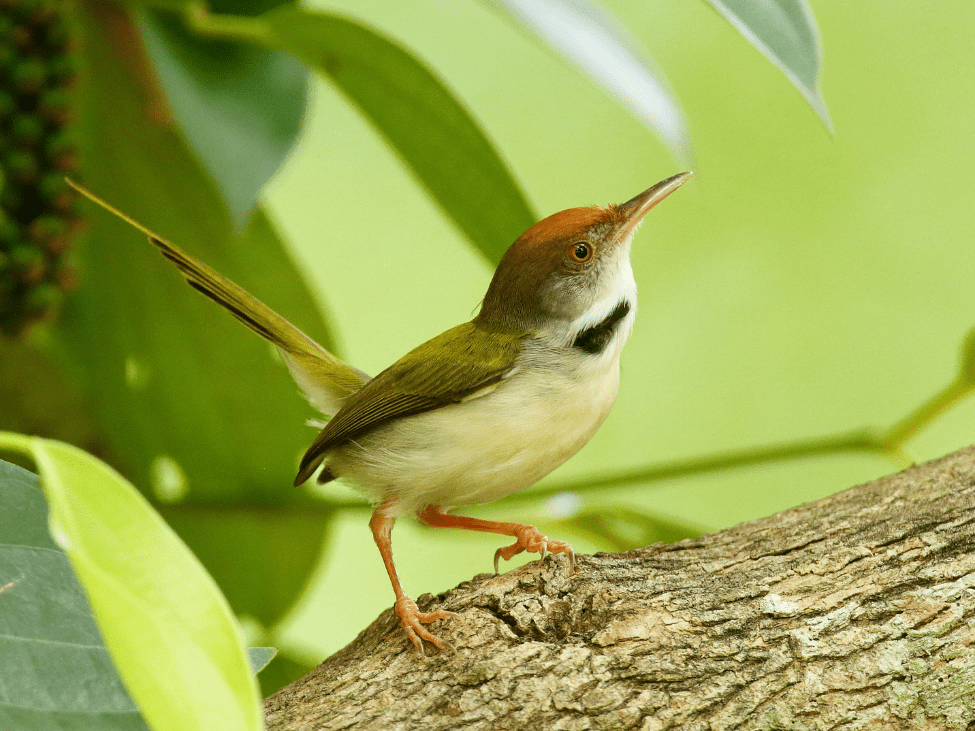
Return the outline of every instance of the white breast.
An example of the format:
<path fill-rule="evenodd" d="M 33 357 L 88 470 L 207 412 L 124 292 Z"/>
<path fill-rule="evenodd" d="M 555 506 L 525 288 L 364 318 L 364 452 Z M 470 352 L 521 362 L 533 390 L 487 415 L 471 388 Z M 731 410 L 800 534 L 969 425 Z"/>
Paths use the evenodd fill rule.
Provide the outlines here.
<path fill-rule="evenodd" d="M 598 356 L 533 340 L 519 360 L 518 371 L 484 396 L 393 422 L 332 450 L 327 458 L 333 472 L 377 502 L 390 501 L 387 513 L 393 517 L 413 513 L 430 504 L 447 508 L 494 501 L 530 486 L 559 466 L 586 444 L 607 416 L 617 396 L 619 381 L 619 354 L 632 326 L 633 313 L 629 314 L 609 346 Z"/>
<path fill-rule="evenodd" d="M 618 393 L 620 352 L 631 331 L 635 315 L 636 287 L 629 261 L 629 239 L 622 246 L 611 270 L 585 313 L 560 327 L 550 326 L 546 336 L 528 340 L 511 376 L 496 386 L 459 403 L 394 421 L 329 451 L 326 458 L 332 472 L 376 501 L 387 503 L 386 513 L 392 517 L 414 513 L 430 504 L 448 508 L 494 501 L 530 486 L 554 470 L 584 446 L 607 417 Z M 578 332 L 604 320 L 623 299 L 630 303 L 630 311 L 619 324 L 606 348 L 596 355 L 571 347 Z"/>

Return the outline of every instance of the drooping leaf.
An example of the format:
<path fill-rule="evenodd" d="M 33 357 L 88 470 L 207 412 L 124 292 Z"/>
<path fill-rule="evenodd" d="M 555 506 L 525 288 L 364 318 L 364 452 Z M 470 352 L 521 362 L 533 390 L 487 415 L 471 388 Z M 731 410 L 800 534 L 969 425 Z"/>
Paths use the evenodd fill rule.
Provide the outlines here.
<path fill-rule="evenodd" d="M 43 731 L 147 731 L 147 727 L 127 693 L 103 643 L 86 598 L 67 559 L 48 534 L 48 509 L 35 474 L 0 460 L 0 644 L 0 729 Z"/>
<path fill-rule="evenodd" d="M 819 35 L 812 12 L 805 0 L 706 0 L 750 42 L 782 71 L 803 95 L 819 116 L 828 129 L 833 130 L 828 110 L 819 90 L 819 76 L 821 59 Z"/>
<path fill-rule="evenodd" d="M 119 466 L 140 488 L 153 490 L 161 500 L 224 501 L 244 496 L 259 502 L 287 501 L 299 497 L 290 486 L 297 461 L 311 435 L 302 422 L 313 413 L 270 346 L 225 312 L 189 288 L 172 266 L 136 231 L 91 206 L 85 210 L 91 226 L 80 256 L 85 282 L 66 308 L 61 333 L 64 349 L 91 389 L 90 397 Z M 265 214 L 258 209 L 243 236 L 236 239 L 219 197 L 175 132 L 145 114 L 146 99 L 114 39 L 131 28 L 127 15 L 110 5 L 98 3 L 82 13 L 89 83 L 84 84 L 85 182 L 97 193 L 221 271 L 293 321 L 326 347 L 331 346 L 320 311 Z"/>
<path fill-rule="evenodd" d="M 312 11 L 292 3 L 270 11 L 247 25 L 233 24 L 256 41 L 294 54 L 322 72 L 350 99 L 397 152 L 434 199 L 489 261 L 497 262 L 512 240 L 537 220 L 509 170 L 472 116 L 434 73 L 402 47 L 364 25 L 335 15 Z M 230 23 L 219 27 L 229 30 Z"/>
<path fill-rule="evenodd" d="M 2 433 L 0 439 L 6 448 L 20 448 L 29 453 L 38 468 L 41 485 L 49 505 L 52 536 L 68 557 L 92 607 L 99 630 L 130 695 L 153 731 L 242 731 L 263 729 L 258 687 L 237 626 L 229 606 L 204 568 L 137 490 L 110 467 L 73 446 L 53 441 Z"/>
<path fill-rule="evenodd" d="M 233 41 L 203 39 L 189 31 L 177 16 L 149 9 L 135 11 L 135 16 L 163 87 L 171 110 L 188 142 L 218 188 L 237 230 L 243 229 L 256 204 L 260 190 L 285 160 L 299 133 L 304 112 L 307 86 L 307 69 L 301 62 L 285 54 Z"/>
<path fill-rule="evenodd" d="M 247 652 L 252 671 L 256 674 L 261 672 L 274 658 L 277 654 L 277 649 L 269 647 L 249 647 Z"/>
<path fill-rule="evenodd" d="M 644 124 L 651 128 L 678 157 L 687 156 L 689 148 L 686 126 L 679 108 L 646 55 L 622 25 L 606 11 L 585 0 L 490 0 L 495 4 L 505 7 L 521 23 L 561 55 L 580 69 L 624 105 Z"/>

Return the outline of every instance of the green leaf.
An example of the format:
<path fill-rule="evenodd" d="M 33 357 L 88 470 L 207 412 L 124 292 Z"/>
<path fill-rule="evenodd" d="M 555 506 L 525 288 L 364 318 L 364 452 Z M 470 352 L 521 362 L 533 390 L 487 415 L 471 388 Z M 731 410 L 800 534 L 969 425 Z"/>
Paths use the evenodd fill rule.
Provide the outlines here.
<path fill-rule="evenodd" d="M 813 15 L 805 0 L 706 0 L 750 42 L 786 75 L 807 100 L 831 132 L 832 125 L 828 110 L 820 92 L 818 79 L 821 62 L 819 34 Z"/>
<path fill-rule="evenodd" d="M 146 731 L 147 727 L 125 689 L 103 643 L 83 591 L 63 552 L 54 544 L 48 532 L 48 509 L 35 474 L 0 460 L 0 656 L 0 728 L 39 731 Z"/>
<path fill-rule="evenodd" d="M 276 648 L 266 647 L 252 647 L 247 649 L 248 658 L 251 666 L 252 671 L 256 674 L 261 672 L 274 658 L 278 652 Z"/>
<path fill-rule="evenodd" d="M 48 509 L 36 475 L 0 460 L 0 577 L 0 651 L 5 659 L 0 668 L 0 728 L 39 731 L 147 731 L 146 725 L 123 685 L 105 647 L 86 598 L 66 555 L 53 541 L 48 531 Z M 278 655 L 275 648 L 253 647 L 246 650 L 253 673 L 261 672 Z M 26 439 L 5 437 L 4 447 L 25 447 Z"/>
<path fill-rule="evenodd" d="M 624 105 L 644 124 L 650 128 L 680 157 L 689 155 L 689 144 L 685 123 L 679 108 L 650 62 L 635 40 L 615 18 L 596 6 L 581 0 L 566 2 L 562 0 L 491 0 L 496 4 L 507 8 L 514 17 L 563 57 L 575 65 Z"/>
<path fill-rule="evenodd" d="M 135 12 L 135 16 L 172 110 L 188 142 L 209 173 L 229 209 L 236 229 L 243 229 L 256 204 L 260 190 L 287 157 L 299 133 L 304 112 L 307 86 L 307 68 L 297 60 L 284 54 L 236 42 L 202 39 L 190 32 L 177 17 L 148 9 Z"/>
<path fill-rule="evenodd" d="M 158 499 L 221 502 L 246 497 L 255 503 L 285 502 L 301 496 L 290 487 L 299 457 L 313 434 L 302 422 L 314 414 L 271 347 L 225 312 L 187 286 L 178 273 L 137 231 L 92 206 L 85 209 L 91 229 L 79 253 L 85 284 L 67 305 L 60 331 L 63 348 L 89 388 L 89 396 L 119 467 L 140 487 L 153 490 Z M 217 193 L 173 130 L 146 117 L 143 92 L 102 26 L 129 21 L 121 12 L 100 4 L 96 21 L 83 7 L 84 50 L 89 82 L 83 85 L 85 117 L 82 122 L 87 184 L 97 193 L 221 271 L 296 323 L 326 347 L 331 345 L 320 311 L 266 215 L 258 209 L 243 236 L 236 239 Z"/>
<path fill-rule="evenodd" d="M 227 38 L 246 39 L 294 54 L 323 73 L 345 94 L 392 146 L 440 206 L 489 261 L 496 263 L 513 240 L 537 220 L 510 172 L 477 123 L 437 76 L 405 49 L 366 26 L 335 15 L 308 10 L 292 3 L 254 18 L 209 15 L 195 20 L 200 31 Z"/>
<path fill-rule="evenodd" d="M 330 533 L 333 510 L 319 501 L 278 506 L 181 504 L 161 507 L 160 512 L 169 524 L 205 564 L 238 615 L 252 617 L 267 629 L 280 621 L 301 594 L 319 561 Z"/>
<path fill-rule="evenodd" d="M 241 634 L 228 605 L 203 567 L 136 489 L 110 467 L 73 446 L 49 440 L 6 434 L 0 435 L 0 444 L 29 452 L 38 467 L 41 484 L 50 507 L 51 533 L 68 557 L 88 597 L 99 628 L 124 684 L 154 731 L 242 731 L 263 729 L 258 687 L 243 646 Z"/>

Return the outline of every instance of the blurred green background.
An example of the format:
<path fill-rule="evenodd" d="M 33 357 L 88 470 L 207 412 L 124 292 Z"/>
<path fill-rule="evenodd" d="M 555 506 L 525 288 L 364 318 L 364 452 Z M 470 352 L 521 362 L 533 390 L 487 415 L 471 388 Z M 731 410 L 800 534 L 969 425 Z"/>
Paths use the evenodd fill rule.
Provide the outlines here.
<path fill-rule="evenodd" d="M 689 122 L 695 179 L 651 214 L 637 237 L 632 256 L 640 293 L 640 314 L 623 356 L 621 396 L 608 420 L 585 449 L 543 483 L 600 474 L 608 469 L 891 424 L 942 388 L 954 376 L 961 340 L 975 321 L 975 140 L 969 131 L 975 115 L 975 5 L 963 2 L 925 6 L 885 2 L 812 3 L 824 44 L 822 90 L 836 128 L 833 137 L 783 76 L 703 3 L 668 0 L 653 2 L 607 2 L 664 69 Z M 374 374 L 413 345 L 469 317 L 490 280 L 491 270 L 439 214 L 380 140 L 327 84 L 314 83 L 309 121 L 296 154 L 268 188 L 266 200 L 321 297 L 333 313 L 343 353 L 354 365 Z M 620 202 L 682 167 L 635 120 L 588 81 L 496 14 L 475 3 L 418 2 L 403 6 L 357 0 L 330 4 L 389 30 L 437 68 L 474 112 L 510 163 L 541 216 L 574 205 Z M 711 530 L 766 515 L 893 471 L 896 464 L 871 454 L 806 459 L 587 494 L 585 506 L 608 510 L 627 504 Z M 361 513 L 338 518 L 314 584 L 290 619 L 285 636 L 292 643 L 326 653 L 339 648 L 390 602 L 390 591 Z M 438 593 L 489 567 L 496 538 L 429 530 L 404 519 L 393 533 L 398 568 L 407 591 Z M 933 458 L 975 441 L 975 400 L 951 411 L 908 444 L 916 461 Z M 478 514 L 545 522 L 545 504 L 479 508 Z M 578 551 L 606 548 L 573 536 Z"/>
<path fill-rule="evenodd" d="M 477 2 L 351 0 L 314 4 L 380 28 L 434 68 L 480 122 L 540 216 L 576 205 L 619 203 L 688 166 L 696 178 L 648 217 L 632 250 L 641 308 L 623 358 L 622 397 L 589 446 L 536 489 L 659 462 L 893 425 L 955 378 L 963 336 L 975 324 L 974 145 L 970 127 L 975 115 L 975 5 L 959 0 L 928 6 L 903 3 L 812 3 L 825 51 L 820 85 L 836 131 L 831 133 L 785 77 L 704 2 L 613 0 L 605 2 L 662 68 L 686 116 L 694 159 L 680 161 L 603 91 L 495 9 Z M 93 227 L 80 251 L 81 289 L 66 305 L 62 328 L 36 334 L 31 344 L 71 373 L 70 389 L 9 348 L 2 356 L 8 386 L 0 386 L 0 427 L 65 438 L 105 457 L 145 490 L 213 573 L 257 643 L 284 648 L 275 678 L 282 680 L 342 647 L 393 602 L 388 580 L 367 526 L 368 508 L 333 506 L 357 497 L 336 482 L 322 488 L 323 503 L 290 488 L 291 470 L 315 432 L 300 421 L 316 417 L 265 344 L 186 286 L 138 235 L 90 209 Z M 234 240 L 234 223 L 173 129 L 136 101 L 148 86 L 116 69 L 100 39 L 125 37 L 125 26 L 100 10 L 85 15 L 89 71 L 84 179 L 93 189 L 258 295 L 360 369 L 373 375 L 418 343 L 472 317 L 493 269 L 434 204 L 387 144 L 334 87 L 313 75 L 298 146 L 263 192 L 264 207 Z M 836 492 L 903 466 L 873 453 L 813 457 L 580 493 L 582 514 L 620 516 L 634 510 L 660 521 L 658 537 L 714 530 Z M 392 535 L 397 566 L 408 593 L 440 592 L 490 568 L 497 537 L 427 529 L 402 519 Z M 465 513 L 536 523 L 584 553 L 640 543 L 639 531 L 606 542 L 564 519 L 564 507 L 528 493 Z M 911 459 L 931 459 L 975 441 L 975 401 L 963 401 L 907 444 Z M 306 278 L 307 293 L 276 246 L 275 228 Z M 315 300 L 325 309 L 330 336 L 314 314 Z"/>

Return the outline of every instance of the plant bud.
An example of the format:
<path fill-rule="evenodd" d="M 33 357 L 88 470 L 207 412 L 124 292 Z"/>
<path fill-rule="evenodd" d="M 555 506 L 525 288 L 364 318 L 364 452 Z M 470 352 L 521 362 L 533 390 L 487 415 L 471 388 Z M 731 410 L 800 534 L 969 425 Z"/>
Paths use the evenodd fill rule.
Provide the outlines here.
<path fill-rule="evenodd" d="M 18 273 L 20 280 L 25 283 L 32 284 L 39 282 L 43 279 L 47 269 L 46 258 L 43 251 L 36 246 L 26 243 L 20 243 L 11 249 L 8 255 L 11 263 Z"/>
<path fill-rule="evenodd" d="M 35 59 L 32 58 L 18 62 L 14 67 L 11 74 L 11 79 L 15 88 L 24 93 L 35 93 L 43 86 L 46 80 L 47 72 L 44 63 Z"/>
<path fill-rule="evenodd" d="M 64 293 L 76 288 L 78 277 L 77 266 L 68 248 L 85 226 L 74 207 L 78 195 L 63 181 L 64 174 L 77 170 L 79 162 L 78 147 L 69 127 L 75 118 L 76 100 L 72 87 L 79 74 L 77 25 L 74 15 L 76 4 L 68 0 L 0 0 L 0 333 L 16 337 L 26 333 L 32 324 L 56 312 Z"/>
<path fill-rule="evenodd" d="M 14 150 L 7 154 L 5 161 L 6 177 L 11 181 L 15 181 L 22 184 L 28 184 L 34 182 L 38 179 L 39 173 L 36 159 L 27 151 L 21 149 L 19 150 Z"/>
<path fill-rule="evenodd" d="M 41 122 L 34 115 L 24 114 L 20 114 L 13 118 L 10 127 L 11 135 L 14 140 L 28 146 L 33 145 L 40 140 L 44 132 L 44 128 Z"/>

